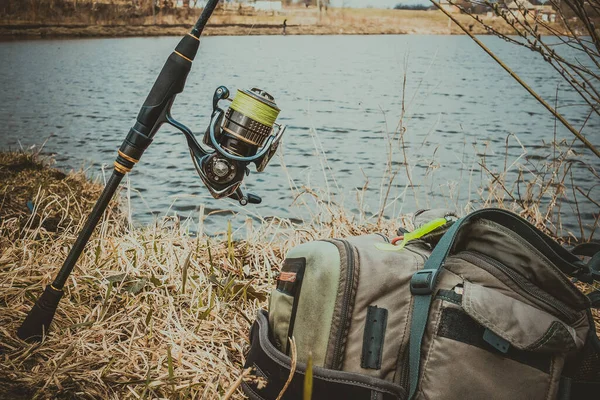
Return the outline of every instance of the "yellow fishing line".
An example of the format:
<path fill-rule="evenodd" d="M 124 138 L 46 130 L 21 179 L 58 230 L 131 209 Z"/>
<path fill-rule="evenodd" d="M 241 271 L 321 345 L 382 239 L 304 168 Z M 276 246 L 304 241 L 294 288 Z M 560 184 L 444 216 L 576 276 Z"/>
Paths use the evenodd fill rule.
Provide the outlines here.
<path fill-rule="evenodd" d="M 279 114 L 279 110 L 272 107 L 254 98 L 239 90 L 238 90 L 234 99 L 230 106 L 234 110 L 264 125 L 271 127 L 273 126 Z"/>

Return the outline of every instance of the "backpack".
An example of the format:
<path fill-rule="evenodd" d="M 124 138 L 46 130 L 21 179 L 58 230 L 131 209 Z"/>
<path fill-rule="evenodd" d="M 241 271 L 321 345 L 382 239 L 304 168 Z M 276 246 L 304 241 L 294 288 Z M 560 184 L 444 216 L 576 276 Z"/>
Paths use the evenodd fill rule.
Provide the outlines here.
<path fill-rule="evenodd" d="M 600 280 L 600 252 L 586 264 L 525 220 L 505 210 L 484 208 L 460 219 L 451 213 L 434 210 L 418 213 L 414 232 L 405 232 L 402 243 L 391 244 L 385 236 L 377 234 L 309 242 L 291 249 L 284 260 L 276 287 L 271 293 L 268 311 L 260 310 L 250 332 L 250 345 L 245 364 L 256 378 L 244 381 L 242 385 L 245 394 L 252 400 L 275 400 L 286 385 L 282 399 L 303 399 L 307 362 L 311 365 L 312 399 L 402 400 L 410 399 L 595 399 L 600 397 L 600 342 L 596 334 L 591 309 L 600 305 L 597 292 L 587 297 L 572 282 Z M 579 249 L 579 254 L 593 256 L 600 246 L 587 244 Z"/>

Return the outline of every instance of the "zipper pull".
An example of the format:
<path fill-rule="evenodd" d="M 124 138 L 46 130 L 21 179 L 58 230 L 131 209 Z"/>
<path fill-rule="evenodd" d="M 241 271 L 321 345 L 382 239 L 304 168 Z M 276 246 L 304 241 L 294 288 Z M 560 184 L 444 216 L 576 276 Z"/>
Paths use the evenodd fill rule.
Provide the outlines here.
<path fill-rule="evenodd" d="M 404 236 L 399 237 L 392 240 L 392 244 L 384 243 L 379 243 L 375 244 L 376 248 L 380 250 L 387 251 L 401 251 L 408 242 L 414 240 L 418 239 L 428 234 L 438 228 L 444 225 L 448 222 L 446 218 L 437 218 L 423 225 L 414 231 L 405 233 Z M 396 244 L 396 243 L 401 240 L 400 244 Z"/>

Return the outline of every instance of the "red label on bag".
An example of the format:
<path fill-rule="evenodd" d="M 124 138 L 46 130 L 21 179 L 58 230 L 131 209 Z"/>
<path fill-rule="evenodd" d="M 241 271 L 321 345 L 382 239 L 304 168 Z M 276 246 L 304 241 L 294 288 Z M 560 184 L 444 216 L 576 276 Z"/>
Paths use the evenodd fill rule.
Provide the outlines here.
<path fill-rule="evenodd" d="M 280 281 L 291 282 L 295 282 L 296 280 L 296 273 L 294 272 L 284 272 L 282 271 L 279 276 L 278 279 Z"/>

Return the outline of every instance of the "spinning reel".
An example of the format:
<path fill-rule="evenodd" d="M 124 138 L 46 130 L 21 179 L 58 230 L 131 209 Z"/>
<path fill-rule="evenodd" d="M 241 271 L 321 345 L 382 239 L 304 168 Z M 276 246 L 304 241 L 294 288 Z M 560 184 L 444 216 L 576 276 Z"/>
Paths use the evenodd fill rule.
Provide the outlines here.
<path fill-rule="evenodd" d="M 259 204 L 262 200 L 259 196 L 250 193 L 244 194 L 240 188 L 243 178 L 250 174 L 249 163 L 255 163 L 257 172 L 262 172 L 276 152 L 286 127 L 275 122 L 280 110 L 269 93 L 257 88 L 249 90 L 238 90 L 233 100 L 229 100 L 230 92 L 225 86 L 219 86 L 213 95 L 213 109 L 210 122 L 200 145 L 191 130 L 168 115 L 167 122 L 178 129 L 185 135 L 195 167 L 200 177 L 214 198 L 230 197 L 238 201 L 243 206 L 249 203 Z M 219 107 L 219 102 L 223 100 L 232 101 L 226 112 Z"/>
<path fill-rule="evenodd" d="M 220 0 L 208 0 L 198 20 L 190 32 L 183 37 L 165 63 L 141 108 L 135 122 L 118 151 L 113 172 L 84 225 L 56 277 L 40 296 L 17 331 L 18 338 L 29 341 L 39 341 L 48 330 L 60 300 L 64 293 L 63 289 L 77 261 L 124 176 L 136 165 L 162 125 L 168 123 L 183 132 L 186 137 L 194 164 L 202 180 L 214 198 L 230 197 L 239 201 L 241 205 L 261 202 L 260 197 L 250 194 L 246 195 L 239 189 L 244 176 L 249 174 L 248 164 L 254 161 L 258 172 L 263 171 L 277 149 L 286 126 L 274 123 L 280 111 L 271 95 L 259 89 L 238 91 L 227 112 L 218 107 L 218 102 L 229 98 L 229 91 L 223 86 L 217 88 L 213 98 L 213 110 L 210 123 L 203 140 L 204 146 L 200 145 L 190 129 L 172 118 L 170 110 L 177 94 L 182 92 L 200 45 L 200 35 Z"/>

